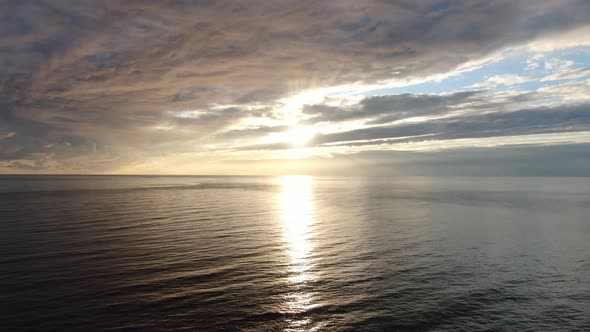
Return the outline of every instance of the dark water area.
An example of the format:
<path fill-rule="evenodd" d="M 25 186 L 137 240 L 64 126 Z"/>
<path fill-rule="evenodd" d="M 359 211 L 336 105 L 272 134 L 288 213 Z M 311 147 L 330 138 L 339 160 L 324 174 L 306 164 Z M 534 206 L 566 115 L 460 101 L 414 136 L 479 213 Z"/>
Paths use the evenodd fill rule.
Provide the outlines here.
<path fill-rule="evenodd" d="M 180 330 L 223 331 L 396 331 L 590 331 L 590 178 L 458 177 L 454 178 L 200 177 L 80 176 L 0 176 L 0 329 L 4 331 L 89 331 L 100 330 L 175 331 Z"/>

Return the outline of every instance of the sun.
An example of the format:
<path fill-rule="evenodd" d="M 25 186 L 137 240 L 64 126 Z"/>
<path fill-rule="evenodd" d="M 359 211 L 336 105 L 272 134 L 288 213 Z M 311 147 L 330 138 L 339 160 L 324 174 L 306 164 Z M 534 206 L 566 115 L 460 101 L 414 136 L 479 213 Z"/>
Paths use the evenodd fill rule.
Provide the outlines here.
<path fill-rule="evenodd" d="M 295 127 L 286 133 L 286 141 L 294 146 L 298 147 L 302 147 L 314 136 L 316 132 L 314 128 L 310 127 Z"/>

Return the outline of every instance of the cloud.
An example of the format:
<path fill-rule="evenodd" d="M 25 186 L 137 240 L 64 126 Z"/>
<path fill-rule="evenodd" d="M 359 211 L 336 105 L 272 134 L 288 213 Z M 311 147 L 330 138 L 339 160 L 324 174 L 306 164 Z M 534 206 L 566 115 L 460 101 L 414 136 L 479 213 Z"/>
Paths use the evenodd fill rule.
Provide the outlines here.
<path fill-rule="evenodd" d="M 575 68 L 577 69 L 564 70 L 548 76 L 542 78 L 541 81 L 546 81 L 565 80 L 569 80 L 582 78 L 590 76 L 590 68 Z"/>
<path fill-rule="evenodd" d="M 439 95 L 417 95 L 411 94 L 389 95 L 372 97 L 361 100 L 358 104 L 343 107 L 329 106 L 324 104 L 310 105 L 306 105 L 303 109 L 303 113 L 311 117 L 305 123 L 334 122 L 363 119 L 371 119 L 368 124 L 379 124 L 393 122 L 399 120 L 420 116 L 445 114 L 453 108 L 469 102 L 473 97 L 483 93 L 483 91 L 468 91 Z"/>
<path fill-rule="evenodd" d="M 16 134 L 16 132 L 12 131 L 11 132 L 1 133 L 0 134 L 0 140 L 9 139 L 15 136 Z"/>
<path fill-rule="evenodd" d="M 478 114 L 471 114 L 417 123 L 403 124 L 394 126 L 376 127 L 322 135 L 316 138 L 315 143 L 319 144 L 365 140 L 403 138 L 410 137 L 408 141 L 416 141 L 438 139 L 479 138 L 484 137 L 513 136 L 546 133 L 582 131 L 590 131 L 590 104 L 551 107 L 545 107 L 534 109 L 525 109 L 509 112 Z"/>
<path fill-rule="evenodd" d="M 442 2 L 380 1 L 295 2 L 286 0 L 272 1 L 90 1 L 56 0 L 52 1 L 2 1 L 0 10 L 0 159 L 38 167 L 85 170 L 109 169 L 155 156 L 230 148 L 241 137 L 254 140 L 256 136 L 280 130 L 282 124 L 250 126 L 247 121 L 282 118 L 280 101 L 307 90 L 346 84 L 417 80 L 434 75 L 446 75 L 508 47 L 527 45 L 541 49 L 556 48 L 557 36 L 569 36 L 568 43 L 581 42 L 571 32 L 587 29 L 590 4 L 584 0 L 532 1 L 487 0 Z M 429 117 L 443 116 L 466 107 L 479 92 L 461 92 L 424 96 L 407 94 L 367 98 L 357 105 L 308 105 L 303 111 L 309 123 L 336 123 L 352 120 L 364 121 L 367 126 L 388 126 L 393 122 L 418 116 Z M 435 120 L 427 130 L 407 125 L 398 127 L 400 131 L 432 134 L 438 127 L 447 137 L 460 136 L 458 127 L 447 120 Z M 318 141 L 349 135 L 379 136 L 383 128 L 367 128 L 363 131 L 320 135 Z M 521 122 L 520 127 L 509 129 L 515 134 L 533 131 Z M 474 118 L 466 119 L 468 123 L 500 132 L 501 128 L 486 128 Z M 178 116 L 187 111 L 196 111 L 199 117 Z M 467 130 L 471 136 L 478 130 Z"/>
<path fill-rule="evenodd" d="M 387 151 L 373 152 L 379 156 L 367 159 L 380 160 L 380 171 L 386 174 L 424 175 L 479 176 L 485 175 L 490 176 L 590 176 L 589 168 L 590 162 L 588 155 L 590 144 L 566 144 L 564 145 L 545 145 L 541 146 L 529 145 L 519 145 L 498 147 L 493 149 L 483 148 L 450 149 L 440 151 L 418 152 L 398 152 L 391 153 Z"/>
<path fill-rule="evenodd" d="M 377 175 L 396 176 L 520 176 L 590 176 L 590 144 L 531 145 L 527 144 L 496 147 L 492 149 L 483 147 L 458 148 L 430 151 L 367 150 L 352 154 L 334 154 L 328 157 L 316 157 L 300 160 L 267 160 L 245 159 L 228 160 L 215 165 L 222 173 L 245 167 L 259 170 L 265 174 L 282 174 L 279 172 L 303 172 L 307 174 L 332 176 L 345 175 L 379 176 Z"/>
<path fill-rule="evenodd" d="M 360 146 L 454 140 L 472 138 L 508 137 L 541 134 L 590 131 L 590 103 L 569 103 L 577 94 L 585 94 L 585 90 L 577 91 L 574 84 L 542 88 L 537 92 L 508 92 L 472 91 L 438 95 L 412 95 L 406 94 L 374 97 L 370 97 L 343 108 L 328 106 L 324 104 L 309 105 L 304 108 L 305 114 L 313 116 L 304 123 L 313 124 L 325 122 L 332 126 L 351 120 L 363 120 L 365 124 L 352 130 L 341 130 L 316 134 L 308 146 L 324 147 L 329 146 Z M 238 150 L 281 150 L 290 148 L 289 144 L 283 143 L 241 145 Z M 412 118 L 414 121 L 398 121 Z"/>
<path fill-rule="evenodd" d="M 528 48 L 536 52 L 550 52 L 562 50 L 569 48 L 590 46 L 590 26 L 583 25 L 573 29 L 565 31 L 555 31 L 534 40 L 527 45 Z"/>
<path fill-rule="evenodd" d="M 533 78 L 525 76 L 514 74 L 502 74 L 500 75 L 494 75 L 487 78 L 484 82 L 478 83 L 472 86 L 473 88 L 490 87 L 494 87 L 499 85 L 506 86 L 511 86 L 528 82 L 534 79 Z"/>
<path fill-rule="evenodd" d="M 586 100 L 590 99 L 590 79 L 588 80 L 575 82 L 568 82 L 561 84 L 544 87 L 540 88 L 538 91 L 543 94 L 556 98 L 560 98 L 566 100 Z"/>

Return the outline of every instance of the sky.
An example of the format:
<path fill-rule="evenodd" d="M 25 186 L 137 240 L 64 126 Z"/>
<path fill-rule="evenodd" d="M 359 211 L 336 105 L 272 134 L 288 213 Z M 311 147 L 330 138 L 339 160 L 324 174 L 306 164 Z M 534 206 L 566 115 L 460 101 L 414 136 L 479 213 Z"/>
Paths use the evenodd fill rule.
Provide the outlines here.
<path fill-rule="evenodd" d="M 327 175 L 469 175 L 590 176 L 590 0 L 364 0 L 316 1 L 256 0 L 217 1 L 161 0 L 7 0 L 0 2 L 0 173 L 103 174 L 190 174 L 265 175 L 294 174 Z"/>

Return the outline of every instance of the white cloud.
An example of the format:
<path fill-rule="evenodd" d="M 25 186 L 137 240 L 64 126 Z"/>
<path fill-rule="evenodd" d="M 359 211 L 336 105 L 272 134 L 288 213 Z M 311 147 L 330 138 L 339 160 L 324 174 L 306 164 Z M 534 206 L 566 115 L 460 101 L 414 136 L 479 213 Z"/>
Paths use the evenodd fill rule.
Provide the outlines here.
<path fill-rule="evenodd" d="M 527 65 L 526 64 L 525 70 L 532 70 L 540 68 L 542 65 L 541 61 L 545 56 L 546 55 L 542 54 L 539 53 L 529 57 L 526 61 Z"/>
<path fill-rule="evenodd" d="M 575 68 L 577 69 L 572 69 L 555 73 L 542 78 L 541 81 L 545 81 L 566 80 L 570 80 L 582 78 L 588 76 L 590 76 L 590 68 Z"/>
<path fill-rule="evenodd" d="M 549 71 L 561 71 L 566 70 L 573 66 L 574 62 L 570 60 L 566 60 L 557 58 L 552 58 L 545 61 L 544 62 L 544 68 Z"/>
<path fill-rule="evenodd" d="M 586 100 L 590 99 L 590 80 L 579 82 L 571 82 L 563 84 L 540 88 L 538 91 L 540 93 L 545 94 L 559 98 L 565 100 Z"/>
<path fill-rule="evenodd" d="M 533 80 L 531 77 L 514 74 L 501 74 L 499 75 L 495 75 L 487 78 L 484 82 L 478 83 L 472 86 L 472 87 L 476 88 L 481 87 L 494 87 L 499 85 L 506 86 L 511 86 L 528 82 Z"/>

